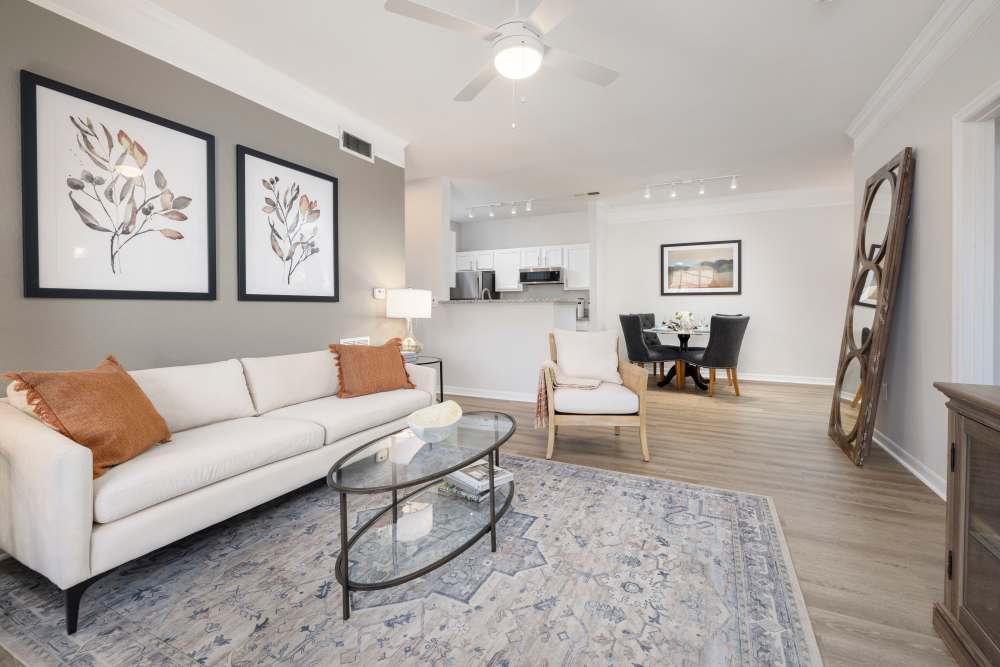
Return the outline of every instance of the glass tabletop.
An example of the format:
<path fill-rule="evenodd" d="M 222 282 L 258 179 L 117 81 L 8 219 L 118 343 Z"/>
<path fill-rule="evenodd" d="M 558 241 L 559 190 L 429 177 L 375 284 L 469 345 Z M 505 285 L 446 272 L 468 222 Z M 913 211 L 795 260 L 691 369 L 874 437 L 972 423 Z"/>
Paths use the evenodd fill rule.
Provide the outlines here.
<path fill-rule="evenodd" d="M 375 493 L 408 487 L 441 477 L 490 454 L 513 434 L 516 426 L 513 418 L 503 413 L 493 412 L 471 412 L 463 415 L 445 440 L 433 443 L 423 441 L 408 428 L 359 447 L 333 465 L 327 477 L 329 486 L 338 491 L 353 493 Z"/>

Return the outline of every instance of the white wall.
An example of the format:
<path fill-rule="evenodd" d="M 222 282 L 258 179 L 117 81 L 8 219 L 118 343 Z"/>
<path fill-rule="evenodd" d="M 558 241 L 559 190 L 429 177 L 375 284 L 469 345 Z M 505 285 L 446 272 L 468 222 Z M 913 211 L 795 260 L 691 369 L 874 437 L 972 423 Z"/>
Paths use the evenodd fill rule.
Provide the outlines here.
<path fill-rule="evenodd" d="M 435 177 L 407 182 L 405 186 L 405 207 L 406 287 L 422 289 L 431 289 L 436 299 L 448 299 L 450 293 L 451 269 L 448 259 L 450 255 L 449 245 L 451 241 L 450 202 L 451 196 L 449 179 Z"/>
<path fill-rule="evenodd" d="M 458 231 L 458 250 L 463 251 L 485 250 L 550 245 L 585 243 L 590 242 L 586 211 L 575 213 L 565 213 L 540 216 L 520 216 L 516 218 L 490 219 L 453 223 Z"/>
<path fill-rule="evenodd" d="M 846 194 L 840 205 L 742 213 L 724 213 L 660 221 L 611 224 L 607 226 L 605 291 L 602 306 L 602 325 L 608 329 L 619 330 L 619 313 L 654 312 L 659 322 L 680 309 L 706 316 L 716 313 L 743 313 L 751 316 L 741 354 L 739 372 L 748 379 L 756 376 L 793 381 L 832 383 L 837 363 L 850 279 L 852 236 L 852 211 Z M 742 240 L 742 295 L 660 296 L 660 244 L 731 240 Z"/>
<path fill-rule="evenodd" d="M 943 396 L 932 387 L 933 381 L 951 380 L 952 236 L 952 122 L 954 114 L 1000 78 L 1000 13 L 994 13 L 930 78 L 908 101 L 905 107 L 861 146 L 855 146 L 854 171 L 857 208 L 867 177 L 906 146 L 913 146 L 916 154 L 916 178 L 912 213 L 894 314 L 886 367 L 888 394 L 879 407 L 876 438 L 939 491 L 943 492 L 946 467 L 947 419 Z"/>
<path fill-rule="evenodd" d="M 995 189 L 996 201 L 995 208 L 996 228 L 1000 230 L 1000 120 L 997 120 L 995 137 L 996 167 L 995 173 L 996 183 Z M 994 333 L 1000 332 L 1000 270 L 996 270 L 994 274 L 994 316 L 996 320 L 994 324 Z M 994 342 L 994 381 L 1000 381 L 1000 335 L 995 335 Z M 996 233 L 994 238 L 995 242 L 994 253 L 995 266 L 1000 266 L 1000 233 Z"/>

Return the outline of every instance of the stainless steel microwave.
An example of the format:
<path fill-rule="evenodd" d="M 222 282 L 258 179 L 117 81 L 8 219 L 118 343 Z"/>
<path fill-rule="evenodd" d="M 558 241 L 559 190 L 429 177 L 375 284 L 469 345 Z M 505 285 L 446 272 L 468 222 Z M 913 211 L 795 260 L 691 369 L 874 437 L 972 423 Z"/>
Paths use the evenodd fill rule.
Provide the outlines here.
<path fill-rule="evenodd" d="M 520 270 L 520 284 L 563 284 L 562 270 L 558 268 L 538 268 L 536 269 Z"/>

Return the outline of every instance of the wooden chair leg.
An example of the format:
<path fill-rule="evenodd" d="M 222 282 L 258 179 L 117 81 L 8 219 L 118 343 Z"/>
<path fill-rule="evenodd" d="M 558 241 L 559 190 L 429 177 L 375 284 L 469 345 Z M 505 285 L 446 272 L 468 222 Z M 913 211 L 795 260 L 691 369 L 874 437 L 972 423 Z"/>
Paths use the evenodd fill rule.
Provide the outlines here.
<path fill-rule="evenodd" d="M 644 416 L 640 418 L 639 434 L 643 461 L 648 462 L 650 461 L 650 457 L 647 438 L 646 423 L 645 417 Z"/>
<path fill-rule="evenodd" d="M 735 368 L 730 369 L 731 377 L 731 381 L 735 391 L 736 396 L 741 396 L 740 391 L 738 379 L 737 372 Z"/>
<path fill-rule="evenodd" d="M 713 398 L 714 394 L 716 381 L 716 369 L 712 367 L 709 371 L 709 396 Z"/>
<path fill-rule="evenodd" d="M 550 419 L 549 426 L 547 448 L 546 455 L 546 459 L 551 459 L 553 455 L 557 427 L 556 427 Z"/>
<path fill-rule="evenodd" d="M 614 428 L 614 432 L 615 436 L 619 436 L 620 434 L 620 426 L 615 426 Z"/>
<path fill-rule="evenodd" d="M 685 374 L 685 362 L 682 360 L 677 360 L 675 364 L 676 374 L 676 386 L 678 390 L 683 390 L 684 386 Z"/>

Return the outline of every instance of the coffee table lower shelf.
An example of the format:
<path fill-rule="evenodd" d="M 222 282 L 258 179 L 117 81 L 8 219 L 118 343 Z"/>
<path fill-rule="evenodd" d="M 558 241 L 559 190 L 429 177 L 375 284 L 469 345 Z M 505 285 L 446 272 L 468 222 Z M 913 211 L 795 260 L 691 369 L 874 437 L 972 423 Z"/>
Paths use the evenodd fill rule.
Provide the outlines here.
<path fill-rule="evenodd" d="M 437 489 L 444 478 L 439 478 L 401 496 L 393 490 L 391 504 L 375 512 L 348 539 L 347 516 L 348 511 L 347 492 L 340 492 L 341 552 L 336 562 L 336 577 L 343 589 L 343 619 L 349 619 L 351 610 L 350 592 L 380 590 L 400 585 L 418 578 L 440 567 L 464 552 L 488 533 L 491 537 L 491 551 L 496 552 L 496 523 L 510 508 L 514 494 L 514 480 L 495 488 L 488 499 L 479 503 L 439 493 Z"/>

